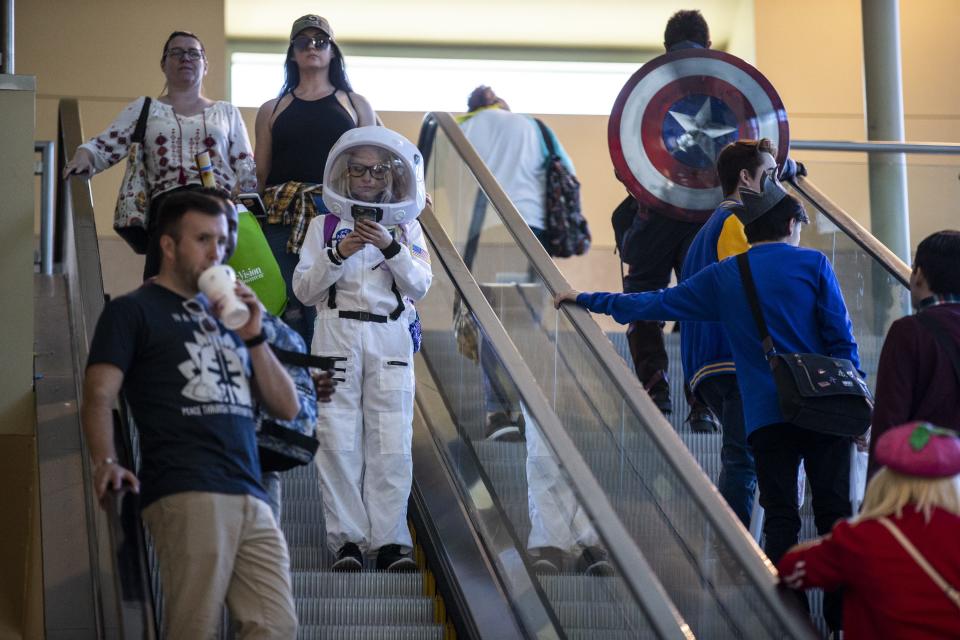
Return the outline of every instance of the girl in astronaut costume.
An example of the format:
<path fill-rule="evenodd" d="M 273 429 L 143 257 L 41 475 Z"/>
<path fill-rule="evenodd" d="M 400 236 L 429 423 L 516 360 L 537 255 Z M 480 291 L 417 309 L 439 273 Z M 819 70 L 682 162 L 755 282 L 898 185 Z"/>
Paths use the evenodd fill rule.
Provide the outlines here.
<path fill-rule="evenodd" d="M 292 281 L 294 294 L 305 304 L 318 307 L 312 348 L 314 354 L 338 358 L 334 377 L 339 381 L 332 402 L 319 405 L 317 431 L 320 445 L 316 458 L 321 483 L 328 547 L 338 556 L 333 570 L 354 571 L 362 569 L 362 552 L 377 551 L 377 569 L 396 571 L 416 570 L 406 514 L 412 479 L 411 444 L 414 388 L 412 324 L 416 313 L 412 303 L 425 297 L 433 277 L 421 227 L 416 219 L 425 205 L 423 160 L 415 146 L 398 133 L 372 125 L 347 131 L 331 150 L 324 174 L 323 201 L 332 213 L 315 217 L 309 226 Z"/>

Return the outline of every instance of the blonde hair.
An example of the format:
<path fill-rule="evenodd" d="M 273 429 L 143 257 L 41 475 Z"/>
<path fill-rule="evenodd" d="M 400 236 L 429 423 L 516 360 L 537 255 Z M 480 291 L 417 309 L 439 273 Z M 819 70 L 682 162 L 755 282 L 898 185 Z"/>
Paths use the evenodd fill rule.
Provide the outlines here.
<path fill-rule="evenodd" d="M 360 145 L 349 149 L 342 154 L 342 169 L 338 171 L 334 178 L 335 182 L 334 187 L 336 191 L 354 200 L 359 200 L 352 192 L 350 185 L 350 178 L 348 174 L 348 167 L 357 152 L 363 150 L 372 150 L 378 155 L 378 163 L 386 164 L 390 169 L 384 179 L 385 184 L 377 202 L 382 203 L 388 203 L 395 202 L 396 196 L 403 197 L 406 192 L 405 172 L 403 164 L 393 158 L 391 153 L 377 145 Z"/>
<path fill-rule="evenodd" d="M 894 515 L 901 518 L 905 507 L 912 505 L 915 511 L 923 513 L 925 521 L 929 522 L 933 509 L 938 507 L 954 514 L 960 516 L 960 474 L 951 477 L 939 478 L 925 478 L 903 474 L 884 467 L 872 478 L 867 486 L 861 512 L 851 523 L 855 524 L 864 520 Z"/>

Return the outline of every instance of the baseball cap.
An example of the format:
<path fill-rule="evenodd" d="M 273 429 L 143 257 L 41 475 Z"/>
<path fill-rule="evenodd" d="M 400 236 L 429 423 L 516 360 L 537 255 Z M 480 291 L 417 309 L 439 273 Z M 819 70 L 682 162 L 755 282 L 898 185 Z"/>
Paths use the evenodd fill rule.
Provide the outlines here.
<path fill-rule="evenodd" d="M 334 40 L 334 34 L 327 20 L 320 16 L 312 14 L 307 14 L 295 20 L 292 27 L 290 37 L 291 40 L 304 30 L 310 28 L 317 28 L 327 34 L 331 40 Z"/>

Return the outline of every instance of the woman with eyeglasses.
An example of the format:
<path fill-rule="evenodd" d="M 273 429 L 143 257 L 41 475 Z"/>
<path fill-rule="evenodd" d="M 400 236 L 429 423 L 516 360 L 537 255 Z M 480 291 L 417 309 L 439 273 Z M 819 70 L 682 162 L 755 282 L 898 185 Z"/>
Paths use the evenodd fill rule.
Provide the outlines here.
<path fill-rule="evenodd" d="M 203 186 L 196 160 L 196 154 L 206 151 L 209 155 L 216 185 L 230 192 L 256 189 L 255 165 L 247 132 L 238 108 L 228 102 L 211 100 L 203 95 L 203 79 L 209 69 L 203 45 L 197 35 L 184 31 L 174 31 L 167 39 L 162 50 L 161 67 L 166 80 L 164 92 L 150 103 L 143 143 L 145 177 L 150 205 L 147 220 L 144 280 L 159 273 L 160 253 L 156 228 L 156 215 L 164 198 L 175 191 Z M 64 175 L 91 175 L 115 165 L 127 157 L 133 133 L 146 99 L 141 97 L 127 105 L 106 130 L 78 148 L 72 159 L 65 164 Z"/>
<path fill-rule="evenodd" d="M 330 149 L 347 130 L 357 127 L 377 124 L 376 115 L 367 100 L 353 91 L 346 74 L 344 58 L 334 39 L 333 32 L 327 20 L 317 15 L 304 15 L 293 23 L 285 64 L 285 81 L 278 97 L 263 104 L 258 112 L 255 125 L 257 170 L 267 212 L 264 231 L 287 285 L 288 303 L 282 318 L 310 343 L 315 312 L 295 299 L 291 288 L 292 276 L 310 220 L 320 213 L 326 213 L 320 200 L 324 170 Z"/>

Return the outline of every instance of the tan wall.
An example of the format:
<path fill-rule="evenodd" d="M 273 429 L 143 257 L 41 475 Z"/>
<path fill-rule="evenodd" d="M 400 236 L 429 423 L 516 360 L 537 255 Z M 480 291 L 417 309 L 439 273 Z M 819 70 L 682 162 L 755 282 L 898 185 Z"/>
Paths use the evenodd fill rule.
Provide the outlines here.
<path fill-rule="evenodd" d="M 88 137 L 103 130 L 127 102 L 139 96 L 160 94 L 164 81 L 159 62 L 163 44 L 173 30 L 184 30 L 196 33 L 203 42 L 211 66 L 204 84 L 206 96 L 215 99 L 226 98 L 226 45 L 223 2 L 215 0 L 168 0 L 161 2 L 102 0 L 67 2 L 60 0 L 32 0 L 16 3 L 16 71 L 38 76 L 37 139 L 56 139 L 57 103 L 61 97 L 80 97 L 84 131 Z M 123 168 L 115 168 L 94 179 L 94 198 L 99 232 L 112 235 L 111 217 Z"/>
<path fill-rule="evenodd" d="M 810 0 L 806 2 L 755 2 L 757 41 L 757 65 L 778 89 L 790 115 L 791 137 L 801 139 L 861 140 L 865 138 L 863 75 L 863 48 L 860 0 Z M 960 64 L 960 44 L 954 36 L 960 27 L 960 14 L 956 0 L 912 0 L 901 2 L 901 43 L 906 139 L 910 141 L 960 142 L 960 87 L 950 79 Z M 909 198 L 912 246 L 937 229 L 960 227 L 957 203 L 960 199 L 960 161 L 957 157 L 912 155 L 908 157 Z M 869 202 L 865 154 L 798 152 L 794 156 L 808 163 L 812 181 L 869 228 Z"/>

